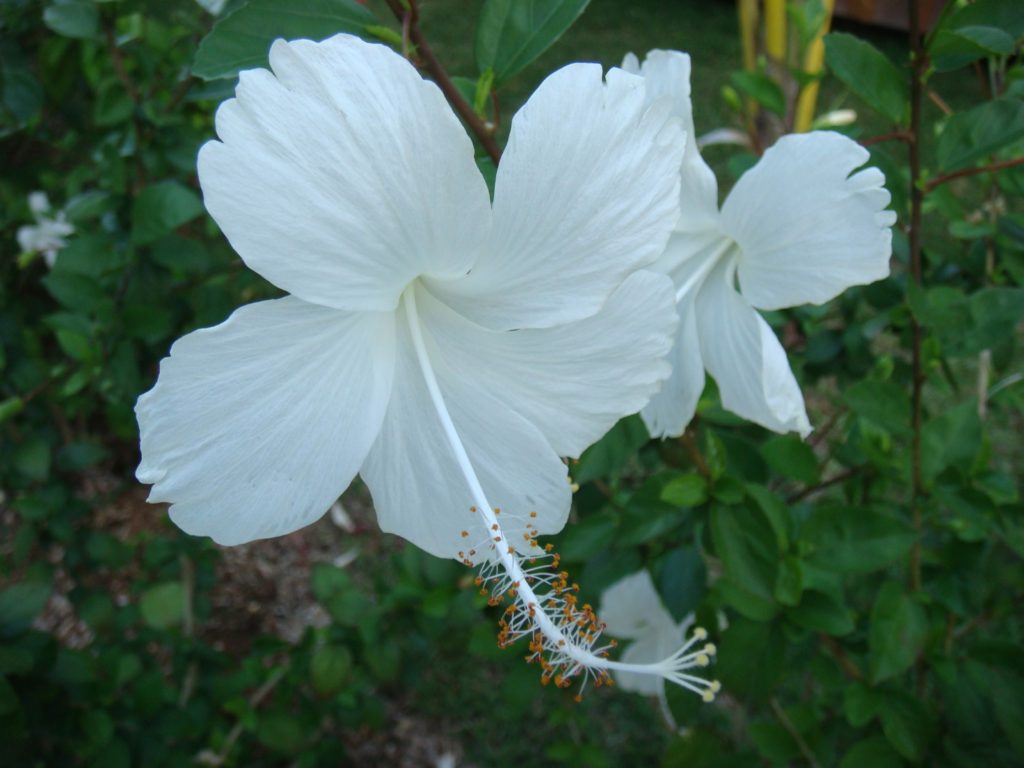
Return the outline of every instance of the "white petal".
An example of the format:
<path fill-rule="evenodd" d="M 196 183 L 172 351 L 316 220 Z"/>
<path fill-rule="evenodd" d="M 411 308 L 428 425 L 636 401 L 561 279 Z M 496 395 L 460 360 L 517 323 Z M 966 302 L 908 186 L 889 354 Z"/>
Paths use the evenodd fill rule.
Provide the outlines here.
<path fill-rule="evenodd" d="M 666 627 L 675 628 L 675 621 L 664 606 L 649 574 L 645 569 L 616 581 L 602 593 L 598 615 L 606 626 L 606 632 L 617 638 L 636 639 L 660 631 Z M 659 661 L 661 657 L 647 660 Z"/>
<path fill-rule="evenodd" d="M 693 298 L 694 290 L 679 303 L 680 322 L 672 348 L 667 359 L 672 368 L 671 374 L 641 413 L 651 437 L 679 437 L 693 417 L 705 383 L 704 367 L 700 352 Z"/>
<path fill-rule="evenodd" d="M 497 329 L 544 327 L 580 319 L 596 312 L 627 274 L 653 261 L 662 250 L 676 216 L 679 162 L 684 144 L 677 121 L 670 119 L 666 105 L 645 107 L 643 80 L 613 68 L 603 83 L 599 64 L 572 64 L 549 76 L 515 117 L 496 180 L 492 245 L 464 280 L 433 285 L 432 290 L 454 309 L 480 324 Z"/>
<path fill-rule="evenodd" d="M 717 181 L 713 173 L 701 156 L 697 144 L 692 111 L 691 90 L 691 61 L 688 54 L 671 50 L 651 50 L 641 65 L 631 53 L 624 61 L 623 68 L 644 77 L 649 102 L 659 99 L 668 99 L 674 115 L 680 118 L 686 133 L 686 147 L 680 168 L 681 184 L 679 196 L 680 206 L 680 217 L 675 229 L 680 232 L 697 233 L 710 229 L 717 229 L 718 215 Z"/>
<path fill-rule="evenodd" d="M 51 204 L 45 191 L 34 191 L 28 195 L 28 203 L 30 211 L 37 219 L 44 214 L 48 213 L 51 209 Z"/>
<path fill-rule="evenodd" d="M 472 144 L 436 86 L 422 79 L 405 59 L 384 46 L 365 43 L 352 36 L 339 35 L 320 43 L 275 41 L 270 54 L 271 72 L 260 69 L 242 72 L 235 97 L 219 107 L 216 123 L 219 140 L 205 144 L 199 154 L 199 175 L 207 207 L 245 263 L 278 286 L 310 302 L 351 310 L 392 310 L 406 284 L 420 274 L 449 276 L 465 274 L 486 239 L 490 224 L 489 195 L 474 160 Z"/>
<path fill-rule="evenodd" d="M 707 369 L 716 380 L 723 406 L 736 414 L 777 432 L 797 431 L 804 436 L 811 431 L 800 390 L 791 370 L 784 350 L 769 326 L 733 287 L 734 265 L 728 260 L 721 260 L 698 293 L 696 303 L 696 316 L 702 355 Z"/>
<path fill-rule="evenodd" d="M 475 501 L 453 454 L 430 397 L 412 345 L 404 305 L 398 310 L 397 327 L 398 348 L 393 392 L 383 426 L 360 472 L 370 489 L 381 529 L 401 536 L 430 553 L 442 557 L 457 557 L 457 552 L 477 547 L 476 560 L 485 557 L 489 534 L 482 526 L 480 513 L 470 513 Z M 449 367 L 424 322 L 420 327 L 448 411 L 490 503 L 502 510 L 500 519 L 510 542 L 519 542 L 530 521 L 543 533 L 555 533 L 563 527 L 568 514 L 571 496 L 566 467 L 538 430 L 499 400 L 491 389 L 478 386 L 480 379 Z M 535 519 L 528 516 L 533 510 L 539 514 Z M 494 390 L 500 389 L 501 382 L 495 381 Z M 471 535 L 462 538 L 463 529 Z"/>
<path fill-rule="evenodd" d="M 422 314 L 438 344 L 438 351 L 448 368 L 460 371 L 472 387 L 489 390 L 499 401 L 538 428 L 559 455 L 576 457 L 621 418 L 642 408 L 670 371 L 664 359 L 670 347 L 676 326 L 673 288 L 668 278 L 649 272 L 638 272 L 626 279 L 597 314 L 589 318 L 551 328 L 514 331 L 494 331 L 472 323 L 428 295 L 421 304 Z"/>
<path fill-rule="evenodd" d="M 220 544 L 234 544 L 288 533 L 319 519 L 345 489 L 360 466 L 380 428 L 390 391 L 394 356 L 393 318 L 390 314 L 350 313 L 328 309 L 290 297 L 241 307 L 219 326 L 194 332 L 178 340 L 162 362 L 158 384 L 139 399 L 136 409 L 141 435 L 142 461 L 136 473 L 139 480 L 153 485 L 149 500 L 171 502 L 171 519 L 189 534 L 210 536 Z"/>
<path fill-rule="evenodd" d="M 850 286 L 869 283 L 888 276 L 891 251 L 891 230 L 896 214 L 885 210 L 890 201 L 882 173 L 873 167 L 852 173 L 868 159 L 870 153 L 855 142 L 833 131 L 783 136 L 735 185 L 722 208 L 722 229 L 740 245 L 739 280 L 742 293 L 754 307 L 771 309 L 826 302 Z"/>

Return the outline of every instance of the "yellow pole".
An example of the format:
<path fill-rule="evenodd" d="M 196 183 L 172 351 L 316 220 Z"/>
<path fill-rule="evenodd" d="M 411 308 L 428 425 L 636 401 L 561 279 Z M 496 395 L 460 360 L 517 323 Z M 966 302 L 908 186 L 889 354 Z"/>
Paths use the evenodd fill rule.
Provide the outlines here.
<path fill-rule="evenodd" d="M 825 17 L 822 27 L 809 45 L 804 55 L 803 70 L 806 74 L 817 75 L 821 72 L 824 61 L 825 48 L 823 37 L 828 31 L 834 7 L 834 0 L 823 0 L 822 4 L 825 12 Z M 809 129 L 813 120 L 820 81 L 816 79 L 802 88 L 797 101 L 795 114 L 794 127 L 794 132 L 805 132 Z"/>
<path fill-rule="evenodd" d="M 759 0 L 738 0 L 738 10 L 744 67 L 748 71 L 753 71 L 756 65 L 758 20 L 759 14 Z"/>
<path fill-rule="evenodd" d="M 765 43 L 766 51 L 770 59 L 777 63 L 783 63 L 786 57 L 787 29 L 786 6 L 785 0 L 765 0 Z"/>

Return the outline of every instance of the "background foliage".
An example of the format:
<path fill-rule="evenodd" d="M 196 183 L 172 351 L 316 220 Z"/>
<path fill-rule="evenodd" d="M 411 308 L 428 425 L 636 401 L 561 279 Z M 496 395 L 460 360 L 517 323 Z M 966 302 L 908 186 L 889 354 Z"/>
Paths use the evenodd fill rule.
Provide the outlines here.
<path fill-rule="evenodd" d="M 239 68 L 261 65 L 274 36 L 323 38 L 342 29 L 403 48 L 392 4 L 314 0 L 301 15 L 281 0 L 230 0 L 217 21 L 197 3 L 148 0 L 8 0 L 0 10 L 0 581 L 0 741 L 10 765 L 247 765 L 426 764 L 446 751 L 465 763 L 545 765 L 783 766 L 1024 765 L 1022 434 L 1024 393 L 1020 322 L 1024 313 L 1024 73 L 1019 56 L 1024 18 L 1014 0 L 951 3 L 915 54 L 903 35 L 849 27 L 828 36 L 820 111 L 853 107 L 860 117 L 842 130 L 865 141 L 888 180 L 899 216 L 892 276 L 828 304 L 770 314 L 807 395 L 815 432 L 807 443 L 746 424 L 721 409 L 710 384 L 693 425 L 679 441 L 651 442 L 638 418 L 625 419 L 579 460 L 574 519 L 556 543 L 591 601 L 620 576 L 647 567 L 677 620 L 692 610 L 715 637 L 723 695 L 712 707 L 672 690 L 668 700 L 684 733 L 668 733 L 652 703 L 623 693 L 592 693 L 582 703 L 536 684 L 536 671 L 494 647 L 494 623 L 460 565 L 436 560 L 375 531 L 365 492 L 355 487 L 344 497 L 355 523 L 346 534 L 328 520 L 282 541 L 227 550 L 178 534 L 133 482 L 137 437 L 132 408 L 172 340 L 274 290 L 241 265 L 201 206 L 194 159 Z M 510 114 L 547 72 L 572 59 L 618 63 L 625 51 L 667 46 L 692 52 L 697 132 L 731 124 L 744 127 L 760 144 L 793 124 L 794 84 L 809 81 L 798 58 L 757 60 L 743 72 L 733 3 L 489 0 L 481 6 L 435 0 L 415 20 L 481 125 L 502 143 Z M 39 254 L 18 253 L 15 230 L 32 222 L 26 196 L 43 189 L 76 228 L 51 270 Z M 755 160 L 747 149 L 709 148 L 724 187 Z M 792 30 L 821 10 L 814 2 L 790 4 Z M 354 541 L 359 555 L 344 569 L 331 561 Z"/>

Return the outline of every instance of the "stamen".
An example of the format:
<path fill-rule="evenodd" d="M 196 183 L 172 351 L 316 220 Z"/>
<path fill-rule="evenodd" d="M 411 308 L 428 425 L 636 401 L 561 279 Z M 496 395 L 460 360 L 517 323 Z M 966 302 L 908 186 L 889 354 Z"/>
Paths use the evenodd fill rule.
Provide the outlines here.
<path fill-rule="evenodd" d="M 468 485 L 475 503 L 470 511 L 478 511 L 484 537 L 476 547 L 480 549 L 485 541 L 488 548 L 481 554 L 490 555 L 482 564 L 475 583 L 491 605 L 500 605 L 506 600 L 512 600 L 499 621 L 498 645 L 506 647 L 525 637 L 529 640 L 527 661 L 541 666 L 541 683 L 546 685 L 553 681 L 557 687 L 569 687 L 578 676 L 582 684 L 577 695 L 581 695 L 588 680 L 594 680 L 595 686 L 614 683 L 609 673 L 615 671 L 654 675 L 693 691 L 709 702 L 720 688 L 718 682 L 687 674 L 687 670 L 708 665 L 716 649 L 709 643 L 696 650 L 690 650 L 707 638 L 707 632 L 698 628 L 678 651 L 660 662 L 649 664 L 629 664 L 608 659 L 608 650 L 615 647 L 614 642 L 596 646 L 604 627 L 588 603 L 578 607 L 579 584 L 569 582 L 569 573 L 559 570 L 560 558 L 549 543 L 541 549 L 536 541 L 539 531 L 529 523 L 527 566 L 496 519 L 501 509 L 490 504 L 448 412 L 425 347 L 417 314 L 414 289 L 410 287 L 403 294 L 410 334 L 427 389 L 457 463 Z M 477 549 L 470 549 L 469 556 L 475 555 Z"/>

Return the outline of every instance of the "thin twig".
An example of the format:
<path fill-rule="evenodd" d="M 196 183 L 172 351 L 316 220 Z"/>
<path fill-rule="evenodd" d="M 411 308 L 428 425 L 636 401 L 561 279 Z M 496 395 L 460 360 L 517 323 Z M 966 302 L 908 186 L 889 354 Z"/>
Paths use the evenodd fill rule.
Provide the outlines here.
<path fill-rule="evenodd" d="M 864 139 L 859 142 L 862 146 L 867 146 L 888 141 L 901 141 L 909 143 L 914 140 L 913 134 L 905 130 L 896 130 Z"/>
<path fill-rule="evenodd" d="M 772 697 L 770 703 L 773 711 L 785 730 L 789 733 L 796 743 L 802 755 L 813 768 L 822 768 L 813 752 L 808 745 L 778 702 L 776 698 Z"/>
<path fill-rule="evenodd" d="M 832 486 L 843 482 L 859 474 L 860 468 L 855 467 L 843 471 L 828 479 L 809 486 L 787 497 L 787 503 L 792 504 L 802 500 L 807 497 L 817 492 Z"/>
<path fill-rule="evenodd" d="M 216 766 L 223 765 L 234 745 L 238 740 L 244 730 L 243 724 L 238 720 L 228 734 L 219 751 L 202 761 Z M 255 710 L 284 677 L 288 670 L 287 665 L 275 669 L 261 687 L 256 690 L 248 700 L 250 707 Z"/>
<path fill-rule="evenodd" d="M 478 139 L 486 152 L 497 165 L 500 161 L 501 151 L 494 138 L 493 132 L 477 115 L 470 104 L 464 99 L 433 52 L 418 25 L 418 8 L 415 0 L 406 0 L 408 7 L 403 4 L 403 0 L 386 0 L 396 18 L 403 24 L 403 40 L 408 29 L 408 38 L 415 47 L 416 53 L 422 64 L 451 105 Z"/>
<path fill-rule="evenodd" d="M 844 673 L 851 679 L 857 681 L 862 681 L 864 676 L 860 669 L 850 658 L 843 647 L 833 638 L 823 633 L 819 633 L 819 640 L 825 648 L 837 663 Z"/>
<path fill-rule="evenodd" d="M 696 442 L 694 433 L 689 426 L 679 440 L 696 467 L 700 475 L 706 478 L 710 478 L 710 470 Z"/>
<path fill-rule="evenodd" d="M 984 166 L 962 169 L 946 174 L 941 175 L 929 180 L 925 187 L 925 193 L 929 193 L 939 186 L 955 179 L 986 173 L 994 172 L 1024 164 L 1024 156 L 1017 158 L 995 162 Z"/>
<path fill-rule="evenodd" d="M 929 99 L 947 116 L 952 115 L 954 111 L 934 90 L 928 89 L 927 94 Z"/>

